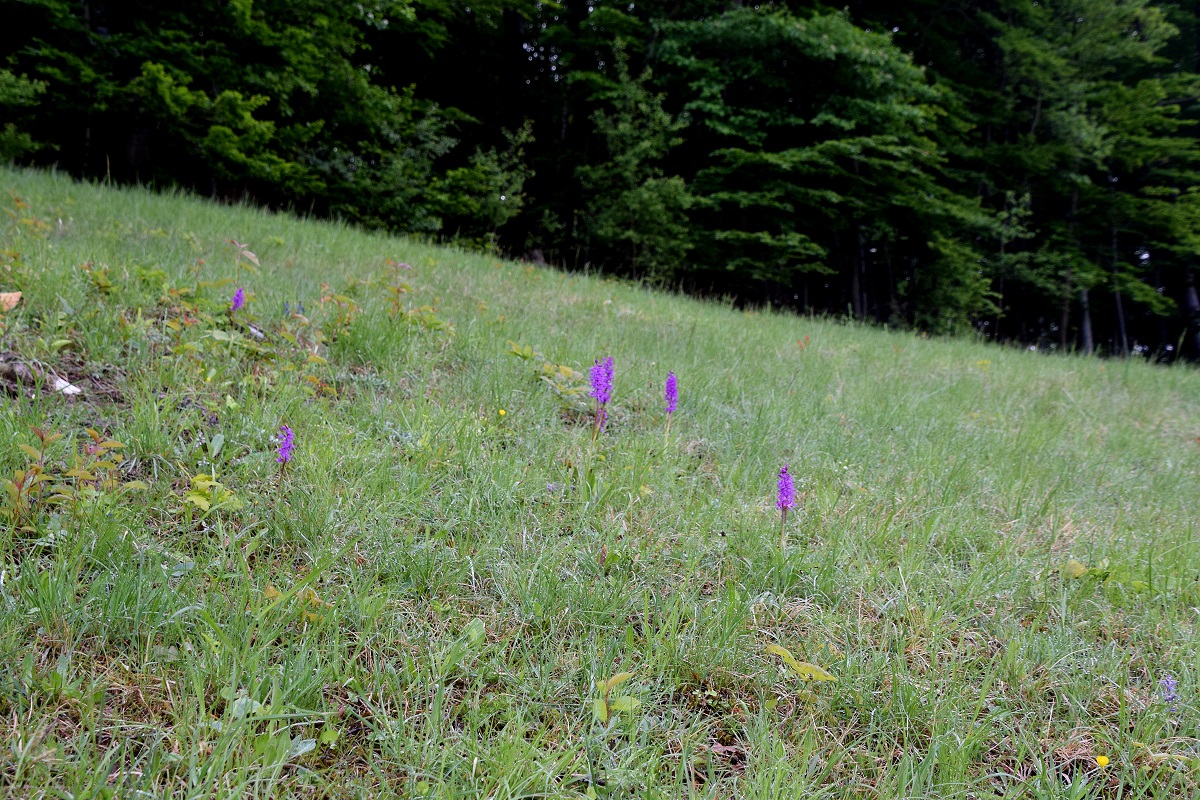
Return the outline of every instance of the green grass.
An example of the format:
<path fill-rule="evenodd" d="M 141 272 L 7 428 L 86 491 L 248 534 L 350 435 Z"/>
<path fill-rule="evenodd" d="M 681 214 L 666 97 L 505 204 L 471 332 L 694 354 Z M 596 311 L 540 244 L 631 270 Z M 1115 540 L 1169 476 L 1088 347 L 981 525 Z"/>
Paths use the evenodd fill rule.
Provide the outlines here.
<path fill-rule="evenodd" d="M 348 228 L 172 196 L 74 183 L 62 176 L 0 170 L 11 217 L 0 217 L 0 291 L 22 290 L 25 302 L 0 320 L 0 353 L 75 382 L 83 399 L 8 381 L 0 402 L 0 476 L 9 481 L 32 460 L 17 445 L 39 446 L 31 425 L 60 434 L 45 462 L 71 499 L 22 512 L 0 497 L 0 786 L 12 797 L 749 797 L 1194 797 L 1200 790 L 1197 617 L 1200 613 L 1200 376 L 1195 369 L 1040 354 L 706 303 Z M 616 358 L 616 393 L 608 429 L 594 442 L 586 410 L 538 377 L 544 361 L 583 370 L 604 354 Z M 95 489 L 67 476 L 91 429 L 126 445 L 113 477 L 148 489 Z M 226 312 L 233 284 L 195 287 L 235 276 L 232 239 L 249 243 L 262 268 L 240 277 L 253 299 L 234 324 Z M 781 552 L 774 481 L 786 460 L 804 496 Z M 193 476 L 213 473 L 237 500 L 205 510 L 186 499 Z M 609 698 L 633 697 L 638 707 L 597 718 L 597 681 L 632 672 Z M 838 681 L 802 683 L 768 644 L 827 669 Z M 680 407 L 666 439 L 661 384 L 669 369 L 679 375 Z M 296 430 L 296 458 L 281 477 L 273 438 L 284 421 Z M 389 259 L 413 265 L 397 315 L 388 300 Z M 1179 678 L 1177 711 L 1160 700 L 1158 680 Z M 309 321 L 283 318 L 282 302 L 303 301 Z M 513 355 L 510 340 L 545 357 Z"/>

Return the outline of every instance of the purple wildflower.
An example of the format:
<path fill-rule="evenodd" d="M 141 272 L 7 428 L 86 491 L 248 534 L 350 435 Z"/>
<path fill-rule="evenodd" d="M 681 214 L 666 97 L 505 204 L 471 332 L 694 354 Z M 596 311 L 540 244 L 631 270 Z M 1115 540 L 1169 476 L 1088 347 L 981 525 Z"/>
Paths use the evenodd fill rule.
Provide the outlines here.
<path fill-rule="evenodd" d="M 294 446 L 294 431 L 288 426 L 284 424 L 280 426 L 278 438 L 279 444 L 277 457 L 276 461 L 282 465 L 289 463 L 292 459 Z"/>
<path fill-rule="evenodd" d="M 610 355 L 602 362 L 597 360 L 590 371 L 590 381 L 592 389 L 589 395 L 596 399 L 599 405 L 606 405 L 611 399 L 614 374 L 614 366 L 613 359 Z"/>
<path fill-rule="evenodd" d="M 787 543 L 787 531 L 786 526 L 788 510 L 795 506 L 795 492 L 793 480 L 788 470 L 786 461 L 779 474 L 778 481 L 778 492 L 777 507 L 781 512 L 780 551 L 785 552 Z"/>
<path fill-rule="evenodd" d="M 236 290 L 233 296 L 231 306 L 231 311 L 236 312 L 242 309 L 245 303 L 245 294 L 243 288 L 239 287 Z"/>
<path fill-rule="evenodd" d="M 665 383 L 664 396 L 666 404 L 667 422 L 664 440 L 664 444 L 668 443 L 673 412 L 677 409 L 678 394 L 676 377 L 673 372 L 669 372 Z"/>
<path fill-rule="evenodd" d="M 1170 707 L 1170 711 L 1174 713 L 1177 709 L 1177 705 L 1179 698 L 1177 691 L 1178 681 L 1172 676 L 1168 674 L 1159 681 L 1162 701 Z"/>
<path fill-rule="evenodd" d="M 605 406 L 611 399 L 614 373 L 613 360 L 611 356 L 602 361 L 597 360 L 590 371 L 590 381 L 592 389 L 589 395 L 597 400 L 593 432 L 593 439 L 603 430 L 608 416 Z"/>
<path fill-rule="evenodd" d="M 779 474 L 778 483 L 778 493 L 777 508 L 786 514 L 787 509 L 795 507 L 795 494 L 793 478 L 789 473 L 786 462 Z"/>

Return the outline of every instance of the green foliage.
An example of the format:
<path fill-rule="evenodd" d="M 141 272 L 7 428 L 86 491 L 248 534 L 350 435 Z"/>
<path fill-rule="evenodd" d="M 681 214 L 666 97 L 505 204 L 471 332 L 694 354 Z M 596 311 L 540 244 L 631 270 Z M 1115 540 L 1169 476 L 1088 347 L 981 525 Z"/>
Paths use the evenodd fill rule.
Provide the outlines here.
<path fill-rule="evenodd" d="M 837 678 L 820 667 L 809 662 L 799 660 L 785 647 L 773 643 L 766 646 L 766 653 L 780 657 L 797 678 L 804 682 L 814 681 L 819 682 L 837 682 Z"/>
<path fill-rule="evenodd" d="M 592 712 L 595 719 L 603 725 L 609 724 L 611 716 L 620 713 L 629 713 L 637 709 L 641 703 L 637 698 L 625 695 L 612 697 L 612 690 L 621 685 L 633 677 L 631 672 L 623 672 L 606 679 L 599 679 L 595 681 L 595 696 L 592 703 Z"/>
<path fill-rule="evenodd" d="M 10 70 L 0 69 L 0 110 L 3 110 L 6 120 L 0 134 L 0 163 L 12 161 L 25 154 L 35 151 L 38 147 L 29 134 L 20 131 L 15 123 L 9 120 L 19 113 L 19 109 L 37 104 L 37 97 L 45 91 L 45 83 L 29 80 L 24 76 L 16 76 Z"/>
<path fill-rule="evenodd" d="M 482 149 L 456 165 L 454 129 L 471 118 L 416 98 L 411 86 L 397 85 L 367 60 L 371 38 L 413 17 L 408 0 L 342 5 L 323 2 L 198 3 L 175 8 L 141 1 L 122 8 L 91 8 L 61 0 L 39 0 L 11 9 L 38 33 L 30 47 L 10 55 L 42 83 L 26 83 L 23 96 L 7 90 L 0 98 L 27 99 L 31 87 L 47 87 L 35 129 L 55 146 L 58 163 L 88 173 L 180 183 L 217 196 L 250 196 L 269 203 L 321 210 L 397 230 L 434 233 L 450 222 L 467 237 L 496 232 L 520 207 L 524 175 L 520 146 L 530 136 L 527 127 L 504 153 Z M 15 81 L 7 71 L 0 88 Z M 505 192 L 509 206 L 496 207 Z"/>
<path fill-rule="evenodd" d="M 533 142 L 531 123 L 527 121 L 517 132 L 504 131 L 506 146 L 503 152 L 491 147 L 487 152 L 477 149 L 467 166 L 448 170 L 443 178 L 435 180 L 432 190 L 434 208 L 444 216 L 446 228 L 453 229 L 456 241 L 496 251 L 499 229 L 521 212 L 524 206 L 523 187 L 533 172 L 525 165 L 525 147 Z"/>
<path fill-rule="evenodd" d="M 16 445 L 27 459 L 25 464 L 4 481 L 6 496 L 0 504 L 0 518 L 8 522 L 14 532 L 36 533 L 46 521 L 43 515 L 56 506 L 80 523 L 86 514 L 95 509 L 107 510 L 126 493 L 150 488 L 143 481 L 123 481 L 120 471 L 123 443 L 108 439 L 92 428 L 86 430 L 90 440 L 65 463 L 56 463 L 50 459 L 50 447 L 63 438 L 63 434 L 46 432 L 35 426 L 30 427 L 38 443 L 36 447 L 21 442 Z"/>
<path fill-rule="evenodd" d="M 663 95 L 654 95 L 647 87 L 652 77 L 649 69 L 635 80 L 630 76 L 623 46 L 615 48 L 616 77 L 594 93 L 594 98 L 613 111 L 598 110 L 592 115 L 597 131 L 605 140 L 609 159 L 594 165 L 580 166 L 575 172 L 588 196 L 585 242 L 595 247 L 595 260 L 603 265 L 606 256 L 614 255 L 635 272 L 653 279 L 675 282 L 681 278 L 695 239 L 686 215 L 694 201 L 682 177 L 663 175 L 661 164 L 673 146 L 680 144 L 684 125 L 663 109 Z"/>
<path fill-rule="evenodd" d="M 697 261 L 713 274 L 722 271 L 791 288 L 807 273 L 836 273 L 840 262 L 848 265 L 851 308 L 860 316 L 868 314 L 865 283 L 872 279 L 868 253 L 886 249 L 893 260 L 910 257 L 921 265 L 910 286 L 921 285 L 911 312 L 918 320 L 926 307 L 965 323 L 986 309 L 987 286 L 978 286 L 976 263 L 969 244 L 949 239 L 987 223 L 970 201 L 945 190 L 937 181 L 940 162 L 937 145 L 928 135 L 937 123 L 939 95 L 920 69 L 883 34 L 865 32 L 842 14 L 793 15 L 787 12 L 740 9 L 706 20 L 665 23 L 659 56 L 687 85 L 690 98 L 685 108 L 705 133 L 688 142 L 707 151 L 695 175 L 698 229 L 702 231 Z M 890 292 L 894 303 L 898 290 L 893 276 Z"/>
<path fill-rule="evenodd" d="M 305 170 L 301 164 L 287 160 L 274 151 L 276 127 L 272 121 L 255 119 L 254 112 L 266 105 L 271 99 L 263 94 L 245 97 L 238 91 L 226 90 L 212 98 L 204 92 L 188 90 L 193 77 L 185 74 L 176 79 L 162 64 L 148 62 L 142 65 L 142 75 L 128 85 L 129 95 L 150 122 L 170 130 L 182 139 L 190 153 L 213 165 L 215 176 L 220 181 L 253 180 L 285 192 L 301 194 L 321 187 L 316 176 Z"/>
<path fill-rule="evenodd" d="M 590 389 L 587 378 L 582 370 L 547 360 L 543 354 L 528 345 L 521 346 L 509 339 L 507 353 L 539 365 L 535 376 L 558 400 L 563 412 L 576 419 L 586 418 L 591 412 L 591 402 L 587 396 Z"/>

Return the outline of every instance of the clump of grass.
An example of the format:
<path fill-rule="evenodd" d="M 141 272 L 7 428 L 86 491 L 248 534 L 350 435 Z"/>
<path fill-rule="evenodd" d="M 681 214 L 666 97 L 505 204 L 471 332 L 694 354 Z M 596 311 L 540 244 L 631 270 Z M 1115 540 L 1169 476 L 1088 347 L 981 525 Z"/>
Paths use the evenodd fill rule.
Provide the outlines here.
<path fill-rule="evenodd" d="M 690 300 L 615 281 L 559 273 L 329 224 L 23 172 L 2 172 L 21 204 L 0 221 L 0 292 L 22 292 L 20 303 L 0 313 L 0 355 L 31 369 L 0 378 L 0 443 L 0 473 L 21 491 L 0 512 L 0 647 L 12 666 L 0 684 L 4 791 L 15 796 L 638 797 L 1195 796 L 1198 783 L 1194 608 L 1200 604 L 1194 500 L 1200 488 L 1200 377 L 1194 369 L 1035 354 Z M 587 395 L 596 352 L 621 363 L 620 397 Z M 779 463 L 803 474 L 804 526 L 789 525 Z M 677 420 L 659 364 L 686 381 L 688 413 Z M 243 284 L 252 305 L 230 320 L 231 293 Z M 42 377 L 52 374 L 82 390 L 67 397 Z"/>

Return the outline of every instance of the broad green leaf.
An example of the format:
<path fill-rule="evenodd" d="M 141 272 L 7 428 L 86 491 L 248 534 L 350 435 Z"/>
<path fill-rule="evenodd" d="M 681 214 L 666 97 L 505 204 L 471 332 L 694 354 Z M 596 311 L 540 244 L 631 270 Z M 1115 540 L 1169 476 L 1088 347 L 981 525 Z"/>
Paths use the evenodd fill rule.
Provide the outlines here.
<path fill-rule="evenodd" d="M 640 700 L 636 698 L 628 696 L 623 696 L 614 698 L 610 701 L 610 705 L 613 711 L 620 712 L 629 712 L 634 710 L 641 706 Z"/>
<path fill-rule="evenodd" d="M 306 738 L 304 739 L 296 739 L 292 740 L 286 755 L 286 760 L 291 761 L 300 757 L 315 749 L 317 745 L 316 739 Z"/>
<path fill-rule="evenodd" d="M 603 683 L 603 687 L 602 691 L 610 691 L 633 677 L 633 673 L 629 672 L 623 672 L 617 674 L 602 682 Z"/>
<path fill-rule="evenodd" d="M 242 719 L 252 714 L 261 708 L 261 704 L 252 698 L 246 697 L 239 697 L 233 701 L 230 707 L 230 715 L 236 719 Z"/>
<path fill-rule="evenodd" d="M 1071 559 L 1062 569 L 1063 573 L 1074 579 L 1078 579 L 1084 577 L 1089 573 L 1089 569 L 1077 560 Z"/>
<path fill-rule="evenodd" d="M 778 656 L 803 680 L 827 681 L 836 682 L 837 678 L 820 667 L 814 664 L 796 659 L 786 648 L 776 644 L 770 644 L 765 648 L 768 653 Z"/>
<path fill-rule="evenodd" d="M 593 704 L 593 715 L 602 723 L 607 723 L 609 718 L 609 711 L 608 706 L 604 698 L 601 696 L 594 699 Z"/>
<path fill-rule="evenodd" d="M 191 503 L 199 508 L 203 511 L 208 511 L 211 507 L 211 503 L 203 493 L 193 491 L 185 495 L 185 502 Z"/>
<path fill-rule="evenodd" d="M 486 627 L 482 620 L 475 618 L 464 628 L 463 635 L 469 642 L 472 646 L 476 646 L 484 639 L 486 632 Z"/>
<path fill-rule="evenodd" d="M 336 743 L 340 735 L 340 730 L 326 722 L 319 736 L 320 743 L 329 747 L 333 747 Z"/>

